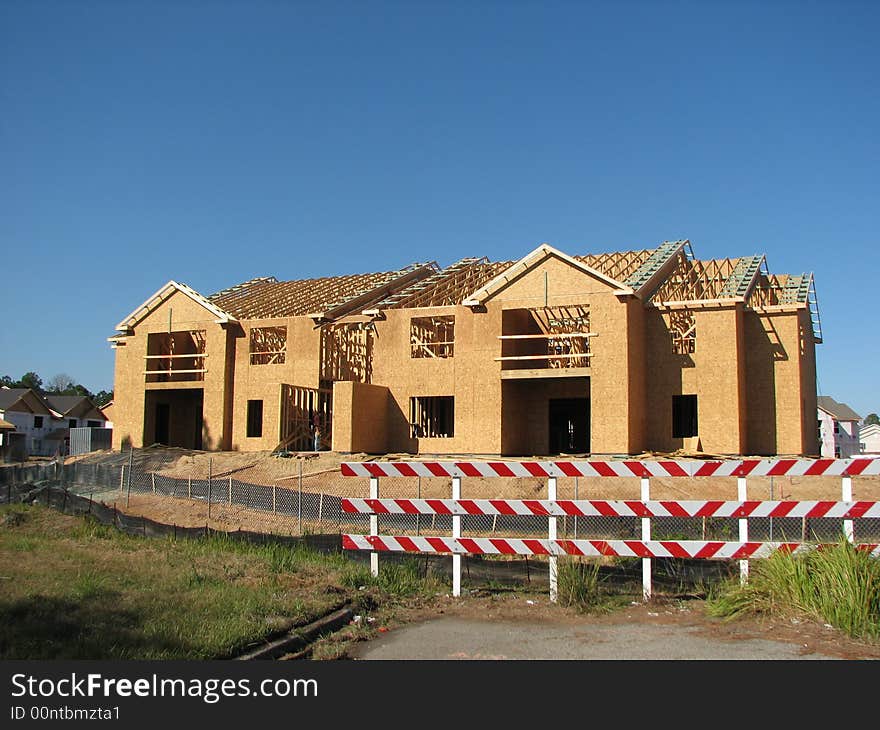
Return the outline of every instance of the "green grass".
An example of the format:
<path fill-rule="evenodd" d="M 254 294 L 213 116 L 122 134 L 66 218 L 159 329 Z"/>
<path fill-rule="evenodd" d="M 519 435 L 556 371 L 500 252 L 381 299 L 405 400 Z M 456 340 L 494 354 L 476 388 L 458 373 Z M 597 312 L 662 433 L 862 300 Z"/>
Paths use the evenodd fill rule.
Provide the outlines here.
<path fill-rule="evenodd" d="M 360 582 L 364 569 L 341 554 L 322 554 L 304 547 L 291 547 L 276 543 L 257 545 L 223 536 L 194 540 L 152 539 L 129 536 L 84 517 L 66 516 L 41 506 L 0 506 L 0 659 L 199 659 L 233 656 L 258 641 L 318 618 L 346 599 L 357 603 L 364 595 L 359 586 L 370 585 L 371 601 L 421 594 L 429 585 L 414 566 L 384 564 L 380 578 Z"/>
<path fill-rule="evenodd" d="M 707 601 L 707 608 L 712 615 L 730 618 L 746 614 L 787 615 L 802 615 L 829 624 L 855 638 L 873 640 L 880 639 L 880 561 L 863 551 L 856 550 L 846 539 L 835 544 L 800 555 L 777 553 L 762 561 L 753 561 L 748 583 L 743 585 L 733 581 L 726 584 Z"/>
<path fill-rule="evenodd" d="M 563 558 L 559 560 L 557 576 L 558 600 L 560 605 L 573 607 L 582 612 L 595 612 L 609 609 L 612 604 L 616 602 L 619 596 L 613 596 L 604 590 L 603 581 L 600 573 L 601 565 L 597 560 L 590 561 L 567 559 Z"/>

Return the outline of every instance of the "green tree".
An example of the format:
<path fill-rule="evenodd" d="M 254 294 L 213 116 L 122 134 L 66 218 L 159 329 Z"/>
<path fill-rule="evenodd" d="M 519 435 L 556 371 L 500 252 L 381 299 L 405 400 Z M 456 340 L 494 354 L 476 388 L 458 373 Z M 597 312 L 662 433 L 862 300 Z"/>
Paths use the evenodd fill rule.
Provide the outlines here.
<path fill-rule="evenodd" d="M 96 405 L 100 407 L 105 405 L 111 401 L 114 395 L 112 390 L 109 391 L 101 390 L 93 396 L 93 400 Z"/>
<path fill-rule="evenodd" d="M 43 382 L 39 375 L 34 372 L 27 372 L 20 380 L 17 387 L 30 388 L 41 393 L 43 392 Z"/>
<path fill-rule="evenodd" d="M 872 412 L 865 417 L 864 421 L 865 425 L 880 425 L 880 416 L 876 413 Z"/>

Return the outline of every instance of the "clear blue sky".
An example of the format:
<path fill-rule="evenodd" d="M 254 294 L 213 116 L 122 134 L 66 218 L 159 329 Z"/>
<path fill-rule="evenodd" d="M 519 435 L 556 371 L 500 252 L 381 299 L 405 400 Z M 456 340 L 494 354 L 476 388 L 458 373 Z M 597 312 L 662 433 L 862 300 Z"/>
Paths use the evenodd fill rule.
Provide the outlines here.
<path fill-rule="evenodd" d="M 467 255 L 517 259 L 543 241 L 574 254 L 654 246 L 666 239 L 689 238 L 700 259 L 766 253 L 771 272 L 815 272 L 826 343 L 818 347 L 819 392 L 847 403 L 862 415 L 880 410 L 878 311 L 878 203 L 880 199 L 880 2 L 521 2 L 366 2 L 174 2 L 1 0 L 0 7 L 0 213 L 3 319 L 0 329 L 0 375 L 67 373 L 93 391 L 113 386 L 113 352 L 106 341 L 116 323 L 171 278 L 207 294 L 256 275 L 289 279 L 398 268 L 418 259 L 446 264 Z"/>

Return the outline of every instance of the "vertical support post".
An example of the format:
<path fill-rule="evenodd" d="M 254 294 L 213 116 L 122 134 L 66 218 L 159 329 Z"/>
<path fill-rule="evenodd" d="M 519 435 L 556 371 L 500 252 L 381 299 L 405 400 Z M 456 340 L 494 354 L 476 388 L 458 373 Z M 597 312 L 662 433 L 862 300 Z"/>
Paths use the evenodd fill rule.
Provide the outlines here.
<path fill-rule="evenodd" d="M 298 527 L 298 534 L 302 536 L 302 465 L 303 463 L 301 459 L 299 462 L 298 485 L 297 515 Z"/>
<path fill-rule="evenodd" d="M 651 558 L 642 558 L 643 590 L 643 597 L 646 601 L 650 599 L 652 595 L 652 562 Z M 643 542 L 651 539 L 651 518 L 641 518 L 642 538 Z M 649 477 L 641 477 L 641 500 L 644 502 L 650 499 Z"/>
<path fill-rule="evenodd" d="M 548 560 L 549 568 L 550 601 L 556 604 L 558 597 L 558 558 L 555 554 L 551 554 Z M 548 538 L 551 543 L 551 550 L 553 550 L 554 542 L 557 538 L 557 516 L 550 516 L 548 519 Z M 557 480 L 555 476 L 548 478 L 548 500 L 553 501 L 557 500 Z"/>
<path fill-rule="evenodd" d="M 323 505 L 324 494 L 323 492 L 319 494 L 318 515 L 318 524 L 320 525 L 322 521 Z"/>
<path fill-rule="evenodd" d="M 420 534 L 420 528 L 421 514 L 416 514 L 416 535 L 419 536 Z M 417 485 L 417 499 L 421 499 L 421 478 L 419 475 Z"/>
<path fill-rule="evenodd" d="M 842 478 L 842 501 L 849 502 L 853 501 L 852 484 L 852 479 L 849 475 Z M 853 520 L 843 520 L 843 530 L 846 540 L 852 544 L 854 541 L 854 524 Z"/>
<path fill-rule="evenodd" d="M 188 498 L 192 500 L 192 478 L 191 476 L 187 478 L 188 484 Z"/>
<path fill-rule="evenodd" d="M 130 446 L 129 460 L 127 474 L 127 486 L 126 507 L 128 508 L 130 502 L 131 482 L 132 475 L 133 453 L 133 446 Z"/>
<path fill-rule="evenodd" d="M 461 594 L 461 554 L 455 553 L 452 557 L 453 587 L 453 596 L 458 598 Z M 461 515 L 453 515 L 452 520 L 452 535 L 453 539 L 459 539 L 461 536 Z M 457 500 L 461 499 L 461 477 L 452 477 L 452 499 Z"/>
<path fill-rule="evenodd" d="M 231 505 L 232 503 L 232 477 L 230 476 L 228 480 L 228 504 Z"/>
<path fill-rule="evenodd" d="M 738 500 L 742 502 L 747 501 L 747 483 L 745 477 L 739 477 L 737 480 Z M 742 542 L 748 542 L 748 519 L 742 518 L 738 522 L 739 532 L 739 540 Z M 741 585 L 747 584 L 749 573 L 749 561 L 745 559 L 740 561 L 740 581 Z"/>
<path fill-rule="evenodd" d="M 154 493 L 156 492 L 155 477 L 155 473 L 151 473 L 151 484 L 152 492 Z"/>
<path fill-rule="evenodd" d="M 210 520 L 211 514 L 212 488 L 212 458 L 209 457 L 208 466 L 208 478 L 207 483 L 208 503 L 208 517 Z M 206 526 L 206 535 L 207 533 L 207 524 Z"/>
<path fill-rule="evenodd" d="M 272 484 L 272 510 L 273 514 L 277 512 L 277 484 Z"/>
<path fill-rule="evenodd" d="M 124 491 L 124 482 L 125 468 L 125 464 L 121 464 L 120 481 L 120 487 L 119 485 L 120 492 L 120 497 Z"/>
<path fill-rule="evenodd" d="M 370 554 L 370 567 L 372 576 L 377 578 L 379 569 L 379 557 L 378 552 L 374 550 Z M 369 491 L 371 499 L 379 499 L 379 481 L 378 477 L 370 477 L 370 482 Z M 370 535 L 374 537 L 378 535 L 378 516 L 375 512 L 370 514 Z"/>

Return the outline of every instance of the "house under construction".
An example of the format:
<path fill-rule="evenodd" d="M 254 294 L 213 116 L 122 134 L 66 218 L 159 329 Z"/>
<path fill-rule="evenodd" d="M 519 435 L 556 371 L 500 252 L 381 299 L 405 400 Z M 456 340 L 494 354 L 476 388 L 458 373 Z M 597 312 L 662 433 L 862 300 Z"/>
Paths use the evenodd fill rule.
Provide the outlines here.
<path fill-rule="evenodd" d="M 543 244 L 518 261 L 491 262 L 484 258 L 466 258 L 442 269 L 435 262 L 415 263 L 397 271 L 289 281 L 260 277 L 207 296 L 172 280 L 120 322 L 111 342 L 116 352 L 114 446 L 164 444 L 207 450 L 312 450 L 314 427 L 320 428 L 322 447 L 342 452 L 494 455 L 625 454 L 686 448 L 721 454 L 817 454 L 815 344 L 822 340 L 812 275 L 770 275 L 763 255 L 717 260 L 697 260 L 688 241 L 673 241 L 651 249 L 573 256 Z"/>

